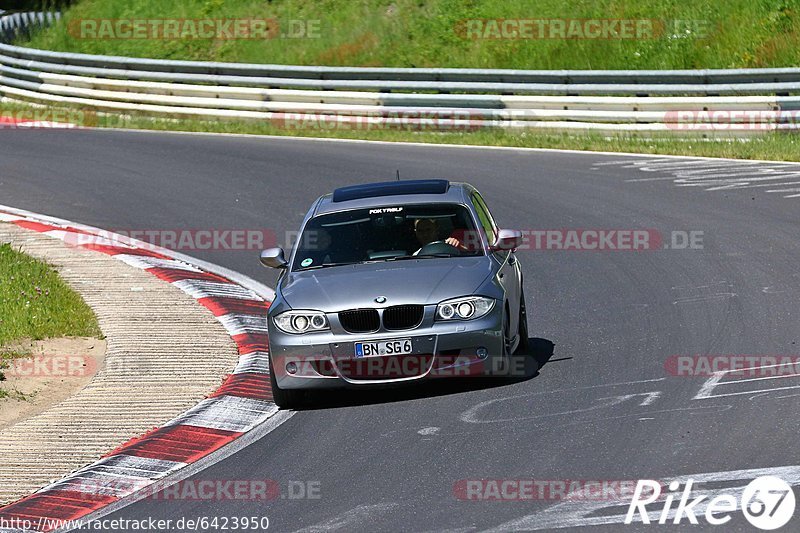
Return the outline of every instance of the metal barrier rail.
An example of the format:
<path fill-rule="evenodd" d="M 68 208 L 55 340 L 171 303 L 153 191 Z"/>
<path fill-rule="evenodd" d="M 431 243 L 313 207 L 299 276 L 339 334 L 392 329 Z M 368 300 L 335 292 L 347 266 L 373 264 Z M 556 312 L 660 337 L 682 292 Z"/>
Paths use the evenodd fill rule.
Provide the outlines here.
<path fill-rule="evenodd" d="M 244 77 L 278 78 L 338 81 L 411 81 L 424 82 L 536 84 L 559 85 L 584 84 L 661 85 L 707 85 L 793 83 L 800 83 L 800 68 L 752 69 L 657 70 L 653 71 L 631 70 L 514 70 L 492 69 L 346 67 L 278 65 L 164 60 L 55 52 L 26 48 L 4 44 L 0 46 L 0 53 L 7 56 L 52 63 L 108 69 Z"/>
<path fill-rule="evenodd" d="M 714 133 L 742 135 L 795 130 L 800 108 L 800 69 L 684 70 L 662 71 L 535 71 L 513 70 L 373 68 L 269 65 L 162 60 L 54 52 L 0 44 L 0 96 L 55 105 L 73 105 L 110 112 L 143 113 L 163 116 L 267 120 L 277 124 L 313 120 L 370 128 L 379 126 L 442 129 L 471 129 L 485 127 L 557 129 L 570 131 Z M 17 14 L 15 25 L 45 24 L 54 20 L 40 14 Z M 7 16 L 0 16 L 0 37 L 7 26 Z"/>
<path fill-rule="evenodd" d="M 178 83 L 196 83 L 250 87 L 312 89 L 321 90 L 406 91 L 426 91 L 441 93 L 548 94 L 576 95 L 627 94 L 640 95 L 695 94 L 712 95 L 735 94 L 787 94 L 800 91 L 800 69 L 753 69 L 742 74 L 737 71 L 520 71 L 457 69 L 387 69 L 356 67 L 314 67 L 173 61 L 52 52 L 0 44 L 0 61 L 3 65 L 24 67 L 49 72 L 121 79 Z"/>

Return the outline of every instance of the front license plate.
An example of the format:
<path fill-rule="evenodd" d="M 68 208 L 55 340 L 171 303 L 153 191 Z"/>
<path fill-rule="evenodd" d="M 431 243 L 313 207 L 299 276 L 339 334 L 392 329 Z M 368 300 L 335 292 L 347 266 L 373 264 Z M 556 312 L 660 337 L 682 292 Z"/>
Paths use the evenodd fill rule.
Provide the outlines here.
<path fill-rule="evenodd" d="M 355 358 L 365 357 L 380 356 L 399 355 L 412 354 L 412 343 L 411 339 L 398 339 L 394 340 L 389 340 L 373 342 L 355 342 Z"/>

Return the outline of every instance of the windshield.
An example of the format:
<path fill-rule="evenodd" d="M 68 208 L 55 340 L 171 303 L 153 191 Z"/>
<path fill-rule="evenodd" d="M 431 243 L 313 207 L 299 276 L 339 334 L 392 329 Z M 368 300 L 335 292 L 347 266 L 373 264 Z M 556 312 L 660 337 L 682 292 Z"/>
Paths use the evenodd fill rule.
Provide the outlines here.
<path fill-rule="evenodd" d="M 292 268 L 299 270 L 365 262 L 438 257 L 452 257 L 484 255 L 480 237 L 467 209 L 460 204 L 423 204 L 359 209 L 317 216 L 309 220 L 300 237 Z"/>

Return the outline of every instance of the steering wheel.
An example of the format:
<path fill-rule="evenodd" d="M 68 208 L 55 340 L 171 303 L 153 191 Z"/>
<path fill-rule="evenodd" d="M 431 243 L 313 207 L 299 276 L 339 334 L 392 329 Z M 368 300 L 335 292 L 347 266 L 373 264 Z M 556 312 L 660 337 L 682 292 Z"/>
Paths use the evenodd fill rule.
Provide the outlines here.
<path fill-rule="evenodd" d="M 450 254 L 456 253 L 457 254 L 461 254 L 458 248 L 449 244 L 442 240 L 438 240 L 429 243 L 423 246 L 415 252 L 414 251 L 413 256 L 431 254 L 445 253 Z"/>

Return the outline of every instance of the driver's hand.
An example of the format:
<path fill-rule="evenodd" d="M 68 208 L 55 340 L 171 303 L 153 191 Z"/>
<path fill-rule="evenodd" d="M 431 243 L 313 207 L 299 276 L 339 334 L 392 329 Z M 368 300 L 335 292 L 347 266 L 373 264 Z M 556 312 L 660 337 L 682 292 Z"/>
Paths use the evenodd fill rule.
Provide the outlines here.
<path fill-rule="evenodd" d="M 455 238 L 451 237 L 447 239 L 446 238 L 445 243 L 457 248 L 462 248 L 461 242 Z"/>

